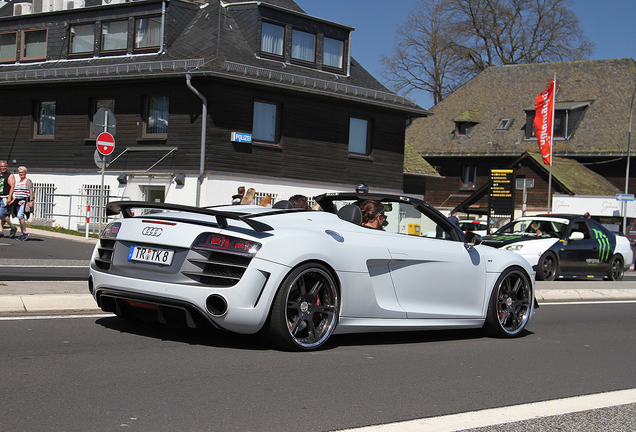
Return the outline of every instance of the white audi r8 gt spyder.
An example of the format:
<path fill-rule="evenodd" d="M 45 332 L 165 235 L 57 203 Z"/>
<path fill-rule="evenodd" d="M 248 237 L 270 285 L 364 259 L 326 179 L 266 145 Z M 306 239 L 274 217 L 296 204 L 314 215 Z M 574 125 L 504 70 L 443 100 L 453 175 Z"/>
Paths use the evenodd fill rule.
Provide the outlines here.
<path fill-rule="evenodd" d="M 630 241 L 624 236 L 615 234 L 594 220 L 575 215 L 557 215 L 540 215 L 532 217 L 521 217 L 505 225 L 492 235 L 484 237 L 483 244 L 512 251 L 524 257 L 535 270 L 537 280 L 552 281 L 558 278 L 604 278 L 611 281 L 621 281 L 625 270 L 632 266 L 633 254 Z"/>
<path fill-rule="evenodd" d="M 480 245 L 480 237 L 471 233 L 466 235 L 443 215 L 423 201 L 407 197 L 361 193 L 334 193 L 315 197 L 322 211 L 296 209 L 287 201 L 278 202 L 271 208 L 256 206 L 227 206 L 200 208 L 170 204 L 122 201 L 108 204 L 108 215 L 119 215 L 102 232 L 93 254 L 90 266 L 89 289 L 101 309 L 125 318 L 197 328 L 209 325 L 236 333 L 249 334 L 260 332 L 282 349 L 311 350 L 323 346 L 332 334 L 344 333 L 457 328 L 484 328 L 493 336 L 512 337 L 522 334 L 535 310 L 533 270 L 526 260 L 514 253 Z M 369 199 L 383 203 L 385 218 L 383 229 L 373 229 L 362 225 L 361 203 Z M 434 232 L 436 237 L 424 237 L 421 232 Z"/>

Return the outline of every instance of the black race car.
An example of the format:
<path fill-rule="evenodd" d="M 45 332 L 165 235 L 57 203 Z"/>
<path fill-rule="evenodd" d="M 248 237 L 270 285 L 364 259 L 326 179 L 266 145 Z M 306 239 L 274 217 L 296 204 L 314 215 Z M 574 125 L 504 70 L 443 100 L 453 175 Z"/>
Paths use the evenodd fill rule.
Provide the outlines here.
<path fill-rule="evenodd" d="M 624 271 L 632 264 L 633 254 L 629 240 L 622 235 L 613 233 L 594 220 L 572 215 L 545 215 L 519 218 L 502 227 L 492 235 L 484 237 L 483 244 L 514 251 L 522 256 L 532 265 L 536 272 L 536 279 L 550 281 L 560 277 L 601 277 L 615 281 L 622 279 Z"/>

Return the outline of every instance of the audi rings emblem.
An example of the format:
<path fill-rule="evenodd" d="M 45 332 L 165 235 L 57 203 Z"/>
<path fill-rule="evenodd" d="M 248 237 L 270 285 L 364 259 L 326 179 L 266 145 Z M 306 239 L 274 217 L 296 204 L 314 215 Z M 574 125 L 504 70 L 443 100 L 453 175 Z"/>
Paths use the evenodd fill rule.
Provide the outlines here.
<path fill-rule="evenodd" d="M 145 227 L 142 231 L 142 235 L 148 236 L 152 236 L 157 237 L 161 235 L 163 231 L 163 229 L 159 227 Z"/>

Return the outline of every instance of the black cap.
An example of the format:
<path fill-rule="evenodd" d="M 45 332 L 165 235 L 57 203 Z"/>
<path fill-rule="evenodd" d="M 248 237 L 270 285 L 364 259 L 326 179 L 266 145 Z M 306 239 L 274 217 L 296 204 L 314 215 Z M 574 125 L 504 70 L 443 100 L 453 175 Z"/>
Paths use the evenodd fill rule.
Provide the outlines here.
<path fill-rule="evenodd" d="M 369 188 L 366 184 L 362 183 L 361 183 L 356 186 L 356 192 L 361 193 L 367 193 L 369 192 Z"/>

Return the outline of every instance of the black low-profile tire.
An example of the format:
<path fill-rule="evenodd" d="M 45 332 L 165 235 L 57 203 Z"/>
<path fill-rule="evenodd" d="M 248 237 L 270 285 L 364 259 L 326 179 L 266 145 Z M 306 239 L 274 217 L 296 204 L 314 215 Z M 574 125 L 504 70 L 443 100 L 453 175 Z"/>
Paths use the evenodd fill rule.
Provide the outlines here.
<path fill-rule="evenodd" d="M 532 286 L 529 275 L 519 267 L 510 267 L 501 274 L 496 283 L 490 298 L 486 320 L 483 328 L 491 335 L 497 337 L 512 337 L 517 336 L 523 331 L 531 316 L 534 299 L 532 292 Z"/>
<path fill-rule="evenodd" d="M 536 279 L 540 281 L 553 281 L 557 278 L 558 274 L 558 262 L 556 257 L 552 252 L 547 252 L 540 258 L 536 275 Z"/>
<path fill-rule="evenodd" d="M 623 279 L 624 271 L 624 265 L 622 257 L 616 253 L 611 259 L 609 263 L 608 274 L 608 280 L 613 281 L 620 281 Z"/>
<path fill-rule="evenodd" d="M 279 347 L 284 349 L 299 350 L 310 350 L 317 349 L 325 343 L 334 331 L 338 323 L 340 304 L 340 297 L 336 282 L 331 272 L 321 264 L 315 263 L 307 263 L 296 268 L 285 278 L 278 291 L 274 300 L 270 320 L 269 331 L 271 341 Z"/>

